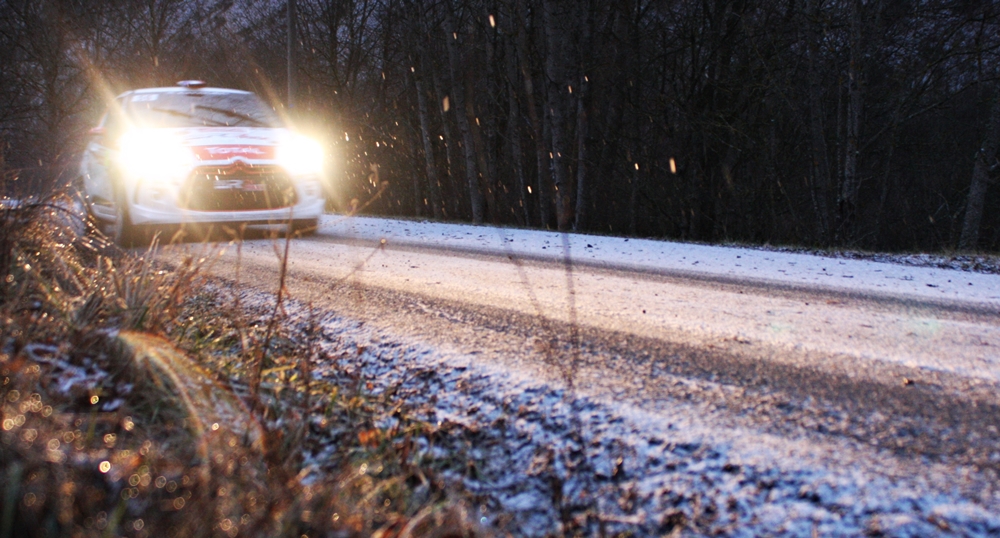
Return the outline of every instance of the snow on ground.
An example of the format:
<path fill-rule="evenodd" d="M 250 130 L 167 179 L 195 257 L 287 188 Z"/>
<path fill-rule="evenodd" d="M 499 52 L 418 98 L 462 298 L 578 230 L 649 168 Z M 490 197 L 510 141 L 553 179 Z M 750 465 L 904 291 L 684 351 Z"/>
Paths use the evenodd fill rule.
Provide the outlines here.
<path fill-rule="evenodd" d="M 412 409 L 425 409 L 426 417 L 448 433 L 434 446 L 422 446 L 426 458 L 451 458 L 449 451 L 462 451 L 476 462 L 476 473 L 448 472 L 445 476 L 478 496 L 480 522 L 517 535 L 539 536 L 563 533 L 560 517 L 573 519 L 596 534 L 595 521 L 586 519 L 587 514 L 602 521 L 601 533 L 625 532 L 639 536 L 664 535 L 683 528 L 685 534 L 747 536 L 854 536 L 867 534 L 891 536 L 985 536 L 1000 532 L 1000 519 L 995 511 L 1000 499 L 984 491 L 975 494 L 974 470 L 927 462 L 903 462 L 871 449 L 836 440 L 820 443 L 805 438 L 789 439 L 745 429 L 719 429 L 679 403 L 673 412 L 655 413 L 619 402 L 567 392 L 563 387 L 479 361 L 475 356 L 427 347 L 404 336 L 385 333 L 367 324 L 328 313 L 319 322 L 327 356 L 341 358 L 314 367 L 313 374 L 320 378 L 347 372 L 367 382 L 374 393 L 390 390 Z M 263 292 L 244 293 L 243 304 L 267 311 L 274 298 Z M 311 307 L 288 303 L 288 314 L 308 326 Z M 325 452 L 308 454 L 306 464 L 322 468 Z"/>
<path fill-rule="evenodd" d="M 589 511 L 604 523 L 601 532 L 627 531 L 640 535 L 664 535 L 683 526 L 687 533 L 745 536 L 772 535 L 887 535 L 892 536 L 995 535 L 1000 532 L 1000 493 L 984 485 L 981 469 L 896 457 L 889 452 L 840 438 L 784 437 L 743 427 L 720 426 L 693 404 L 672 401 L 665 407 L 645 409 L 610 398 L 566 391 L 560 384 L 486 363 L 465 352 L 437 348 L 330 312 L 321 322 L 324 345 L 333 362 L 316 365 L 314 376 L 330 376 L 346 370 L 370 382 L 373 391 L 391 390 L 408 404 L 425 410 L 443 429 L 450 423 L 463 426 L 453 446 L 463 447 L 477 462 L 477 473 L 452 473 L 449 478 L 481 496 L 481 520 L 517 535 L 559 534 L 561 516 L 578 517 Z M 573 263 L 714 280 L 771 284 L 793 288 L 841 291 L 858 295 L 947 303 L 987 311 L 1000 309 L 1000 275 L 866 260 L 839 259 L 789 252 L 411 221 L 325 216 L 318 234 L 378 245 L 382 238 L 391 246 L 422 246 L 563 263 L 567 251 Z M 266 293 L 248 292 L 242 304 L 265 306 L 275 300 Z M 291 303 L 288 313 L 306 322 L 310 308 Z M 445 456 L 443 446 L 425 447 L 428 457 Z M 322 466 L 323 452 L 310 455 L 307 462 Z M 356 354 L 338 353 L 344 349 L 365 350 Z"/>
<path fill-rule="evenodd" d="M 390 245 L 435 247 L 487 254 L 515 255 L 524 258 L 563 262 L 566 251 L 573 263 L 710 279 L 728 280 L 846 292 L 859 295 L 937 301 L 993 310 L 1000 309 L 1000 275 L 914 264 L 945 265 L 939 259 L 927 256 L 882 256 L 877 259 L 892 260 L 897 258 L 903 263 L 825 257 L 811 254 L 640 239 L 634 239 L 543 231 L 377 218 L 328 215 L 321 220 L 319 234 L 375 242 L 384 238 Z"/>

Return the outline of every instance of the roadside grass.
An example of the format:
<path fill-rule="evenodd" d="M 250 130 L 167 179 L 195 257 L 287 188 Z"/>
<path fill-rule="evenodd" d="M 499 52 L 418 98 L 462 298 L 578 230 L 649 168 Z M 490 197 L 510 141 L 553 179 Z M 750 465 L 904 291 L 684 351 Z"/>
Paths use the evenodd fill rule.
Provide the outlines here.
<path fill-rule="evenodd" d="M 373 395 L 362 380 L 345 371 L 332 376 L 312 376 L 312 364 L 325 360 L 314 323 L 298 328 L 286 319 L 279 303 L 269 318 L 252 315 L 207 284 L 204 269 L 212 256 L 190 256 L 169 267 L 154 262 L 156 246 L 141 254 L 119 251 L 93 230 L 81 235 L 64 196 L 0 210 L 0 406 L 0 538 L 28 536 L 469 536 L 485 534 L 472 521 L 469 494 L 442 478 L 443 470 L 468 466 L 463 454 L 432 458 L 423 447 L 433 446 L 439 429 L 420 419 L 388 391 Z M 322 465 L 306 461 L 323 447 Z"/>

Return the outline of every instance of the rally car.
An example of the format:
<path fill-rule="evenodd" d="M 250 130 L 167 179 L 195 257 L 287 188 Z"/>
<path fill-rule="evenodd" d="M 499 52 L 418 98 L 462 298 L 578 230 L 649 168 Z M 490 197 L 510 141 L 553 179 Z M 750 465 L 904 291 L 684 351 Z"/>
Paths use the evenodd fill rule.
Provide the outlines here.
<path fill-rule="evenodd" d="M 113 240 L 128 247 L 149 236 L 145 233 L 154 226 L 191 225 L 237 228 L 240 224 L 288 224 L 296 231 L 314 231 L 325 206 L 323 183 L 325 154 L 319 142 L 287 128 L 271 107 L 253 93 L 239 90 L 206 87 L 202 81 L 182 81 L 175 87 L 139 89 L 118 95 L 97 127 L 90 130 L 90 140 L 81 158 L 80 173 L 83 193 L 90 215 L 108 226 Z"/>

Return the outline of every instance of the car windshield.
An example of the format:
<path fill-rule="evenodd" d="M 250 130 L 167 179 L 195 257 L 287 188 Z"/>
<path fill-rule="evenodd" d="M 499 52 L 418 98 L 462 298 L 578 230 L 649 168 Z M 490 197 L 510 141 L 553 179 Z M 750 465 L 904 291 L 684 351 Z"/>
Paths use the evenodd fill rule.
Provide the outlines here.
<path fill-rule="evenodd" d="M 219 126 L 280 127 L 282 123 L 273 110 L 254 94 L 244 93 L 215 93 L 192 91 L 180 93 L 169 92 L 159 93 L 141 93 L 133 95 L 128 107 L 128 112 L 133 122 L 143 127 L 186 127 Z"/>

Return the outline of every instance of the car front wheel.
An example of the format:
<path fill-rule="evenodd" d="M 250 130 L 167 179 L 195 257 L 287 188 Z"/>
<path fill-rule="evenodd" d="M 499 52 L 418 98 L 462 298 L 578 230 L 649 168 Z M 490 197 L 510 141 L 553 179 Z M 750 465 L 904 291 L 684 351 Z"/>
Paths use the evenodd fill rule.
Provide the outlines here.
<path fill-rule="evenodd" d="M 292 221 L 291 226 L 291 233 L 296 236 L 301 237 L 315 234 L 319 226 L 318 218 L 314 218 L 310 219 L 297 219 Z"/>
<path fill-rule="evenodd" d="M 135 246 L 139 246 L 143 238 L 142 228 L 132 223 L 129 214 L 127 205 L 125 201 L 119 198 L 116 202 L 115 207 L 115 219 L 111 224 L 110 236 L 114 243 L 123 248 L 131 248 Z"/>

